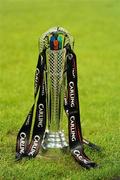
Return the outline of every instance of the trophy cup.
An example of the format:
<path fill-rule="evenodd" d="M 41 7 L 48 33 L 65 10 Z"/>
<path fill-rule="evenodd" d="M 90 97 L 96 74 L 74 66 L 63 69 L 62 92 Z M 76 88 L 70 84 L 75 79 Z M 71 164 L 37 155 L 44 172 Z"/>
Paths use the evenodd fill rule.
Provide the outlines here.
<path fill-rule="evenodd" d="M 40 51 L 43 51 L 44 47 L 46 50 L 46 69 L 44 75 L 45 79 L 46 99 L 46 105 L 47 105 L 46 109 L 47 129 L 45 132 L 42 144 L 43 149 L 54 148 L 60 148 L 60 149 L 68 147 L 68 145 L 65 139 L 65 136 L 61 126 L 61 123 L 63 118 L 64 98 L 65 89 L 66 83 L 66 50 L 64 47 L 67 43 L 71 44 L 72 47 L 73 45 L 73 39 L 71 35 L 64 29 L 59 27 L 56 27 L 49 30 L 45 33 L 43 35 L 40 40 Z"/>

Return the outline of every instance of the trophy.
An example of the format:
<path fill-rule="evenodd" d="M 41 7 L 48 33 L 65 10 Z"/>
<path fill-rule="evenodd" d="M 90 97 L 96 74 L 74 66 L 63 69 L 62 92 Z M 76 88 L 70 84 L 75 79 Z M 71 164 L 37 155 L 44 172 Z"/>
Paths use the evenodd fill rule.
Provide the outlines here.
<path fill-rule="evenodd" d="M 99 151 L 100 149 L 98 146 L 83 138 L 80 120 L 80 114 L 79 101 L 77 81 L 77 62 L 76 55 L 73 50 L 74 41 L 72 36 L 66 30 L 61 27 L 56 27 L 51 29 L 44 33 L 40 39 L 39 44 L 40 47 L 39 52 L 39 56 L 35 74 L 34 95 L 34 102 L 27 116 L 25 121 L 17 135 L 16 150 L 16 159 L 19 160 L 23 157 L 27 156 L 31 158 L 36 156 L 39 152 L 40 149 L 44 150 L 53 149 L 62 149 L 67 150 L 68 146 L 71 154 L 76 160 L 79 164 L 87 169 L 94 168 L 98 165 L 90 159 L 84 152 L 84 144 L 95 150 Z M 64 132 L 62 128 L 63 112 L 64 108 L 68 118 L 68 132 L 69 146 L 66 140 Z M 34 120 L 33 130 L 32 124 Z M 31 135 L 31 130 L 33 131 Z"/>
<path fill-rule="evenodd" d="M 46 69 L 44 73 L 45 80 L 46 98 L 46 109 L 47 129 L 44 136 L 42 144 L 43 149 L 52 148 L 64 148 L 68 147 L 68 145 L 65 138 L 64 131 L 62 130 L 61 123 L 63 118 L 64 98 L 66 82 L 66 49 L 64 48 L 67 43 L 71 44 L 72 47 L 73 45 L 73 39 L 72 37 L 65 29 L 56 27 L 51 29 L 43 35 L 41 39 L 40 40 L 40 47 L 41 47 L 40 51 L 43 51 L 44 48 L 46 48 Z"/>

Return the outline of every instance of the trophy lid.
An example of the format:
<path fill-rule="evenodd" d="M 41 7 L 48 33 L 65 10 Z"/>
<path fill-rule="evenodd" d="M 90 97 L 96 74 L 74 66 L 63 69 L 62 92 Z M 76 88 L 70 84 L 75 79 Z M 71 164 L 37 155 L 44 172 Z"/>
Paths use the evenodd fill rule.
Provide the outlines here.
<path fill-rule="evenodd" d="M 74 40 L 71 34 L 65 29 L 61 27 L 54 27 L 52 28 L 51 28 L 40 37 L 39 42 L 39 51 L 41 52 L 45 49 L 51 48 L 49 49 L 54 50 L 58 50 L 64 48 L 68 43 L 71 47 L 72 49 L 74 45 Z"/>

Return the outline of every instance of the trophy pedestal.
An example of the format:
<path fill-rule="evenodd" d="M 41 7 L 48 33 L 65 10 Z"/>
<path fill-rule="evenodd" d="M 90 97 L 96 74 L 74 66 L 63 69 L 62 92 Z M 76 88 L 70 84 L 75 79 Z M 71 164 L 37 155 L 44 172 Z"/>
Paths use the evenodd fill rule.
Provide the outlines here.
<path fill-rule="evenodd" d="M 56 132 L 52 132 L 46 131 L 44 137 L 42 144 L 42 146 L 43 150 L 54 149 L 67 149 L 68 145 L 66 141 L 65 136 L 63 132 L 63 131 Z"/>

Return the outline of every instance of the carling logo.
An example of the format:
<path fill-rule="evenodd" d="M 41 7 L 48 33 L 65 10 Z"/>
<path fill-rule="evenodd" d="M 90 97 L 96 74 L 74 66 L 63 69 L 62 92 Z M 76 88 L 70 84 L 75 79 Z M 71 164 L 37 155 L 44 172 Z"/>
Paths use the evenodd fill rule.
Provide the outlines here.
<path fill-rule="evenodd" d="M 35 78 L 35 82 L 34 87 L 35 85 L 35 91 L 36 91 L 39 79 L 39 75 L 40 71 L 37 67 L 36 69 Z"/>
<path fill-rule="evenodd" d="M 81 155 L 80 150 L 75 149 L 73 152 L 75 155 L 75 157 L 76 155 L 78 159 L 86 164 L 89 162 Z"/>
<path fill-rule="evenodd" d="M 38 116 L 38 120 L 39 122 L 38 123 L 38 127 L 43 127 L 43 123 L 44 113 L 44 105 L 43 104 L 39 104 L 38 108 L 39 108 Z"/>
<path fill-rule="evenodd" d="M 31 148 L 31 150 L 28 154 L 29 156 L 33 156 L 37 148 L 40 138 L 38 135 L 35 135 L 34 137 L 33 144 Z"/>
<path fill-rule="evenodd" d="M 75 107 L 75 100 L 74 87 L 74 82 L 72 81 L 69 82 L 70 92 L 70 105 L 71 107 Z"/>
<path fill-rule="evenodd" d="M 20 154 L 24 154 L 25 152 L 25 145 L 26 133 L 22 132 L 20 134 Z"/>
<path fill-rule="evenodd" d="M 70 119 L 70 127 L 71 135 L 71 139 L 73 142 L 76 141 L 75 127 L 75 116 L 71 116 Z"/>

